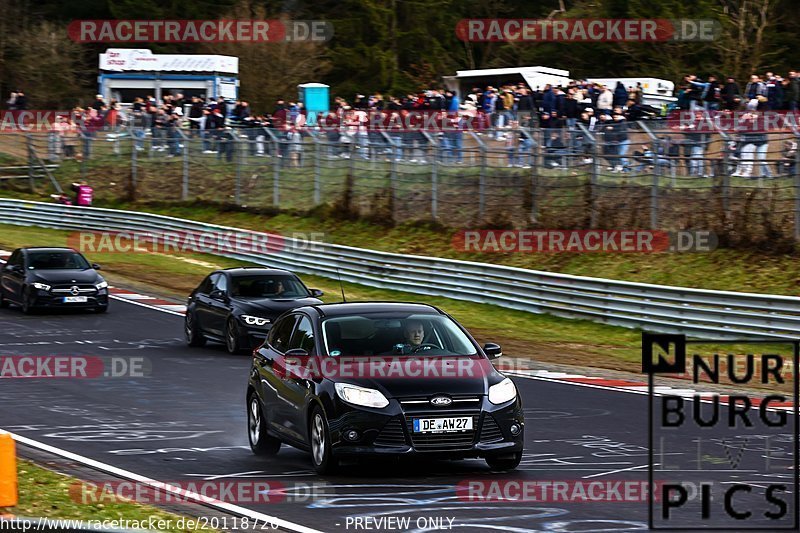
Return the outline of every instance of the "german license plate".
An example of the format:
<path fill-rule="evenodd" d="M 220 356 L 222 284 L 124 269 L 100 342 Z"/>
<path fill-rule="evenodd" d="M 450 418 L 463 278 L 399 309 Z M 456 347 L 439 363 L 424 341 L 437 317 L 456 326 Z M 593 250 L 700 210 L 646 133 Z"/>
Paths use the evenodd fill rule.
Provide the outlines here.
<path fill-rule="evenodd" d="M 83 296 L 66 296 L 68 297 L 64 297 L 64 303 L 86 303 L 87 301 L 87 297 Z"/>
<path fill-rule="evenodd" d="M 433 433 L 456 432 L 469 430 L 473 430 L 473 421 L 472 417 L 451 417 L 449 418 L 433 418 L 413 419 L 413 431 L 416 433 Z"/>

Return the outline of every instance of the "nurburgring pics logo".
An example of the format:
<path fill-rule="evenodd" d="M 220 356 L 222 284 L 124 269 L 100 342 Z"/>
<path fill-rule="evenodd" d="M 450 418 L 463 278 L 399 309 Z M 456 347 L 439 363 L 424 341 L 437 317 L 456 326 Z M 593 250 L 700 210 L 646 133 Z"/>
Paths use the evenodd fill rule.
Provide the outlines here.
<path fill-rule="evenodd" d="M 718 240 L 715 234 L 709 231 L 682 231 L 670 232 L 657 230 L 544 230 L 463 230 L 454 234 L 451 244 L 455 250 L 467 253 L 559 253 L 563 252 L 584 253 L 653 253 L 676 252 L 709 252 L 716 249 Z"/>
<path fill-rule="evenodd" d="M 703 20 L 681 19 L 676 20 L 662 19 L 463 19 L 457 23 L 455 30 L 456 35 L 460 40 L 468 42 L 489 42 L 494 41 L 517 42 L 655 42 L 678 41 L 700 41 L 707 42 L 715 40 L 721 31 L 721 24 L 714 19 Z"/>
<path fill-rule="evenodd" d="M 796 496 L 800 482 L 798 475 L 798 383 L 784 370 L 796 367 L 800 341 L 777 339 L 773 341 L 687 341 L 684 335 L 642 333 L 642 370 L 648 374 L 649 476 L 651 488 L 655 486 L 654 476 L 679 478 L 662 484 L 650 492 L 649 529 L 760 530 L 796 530 L 800 524 Z M 710 382 L 716 385 L 736 384 L 736 393 L 705 392 L 671 387 L 665 379 L 656 384 L 656 377 L 685 376 L 691 361 L 691 381 L 697 387 Z M 721 353 L 726 345 L 755 347 L 744 360 L 744 368 L 736 367 L 734 355 Z M 757 387 L 769 389 L 770 393 L 758 392 Z"/>
<path fill-rule="evenodd" d="M 68 36 L 74 41 L 80 43 L 264 43 L 289 42 L 326 42 L 333 37 L 333 24 L 322 20 L 275 20 L 73 20 L 68 27 Z"/>

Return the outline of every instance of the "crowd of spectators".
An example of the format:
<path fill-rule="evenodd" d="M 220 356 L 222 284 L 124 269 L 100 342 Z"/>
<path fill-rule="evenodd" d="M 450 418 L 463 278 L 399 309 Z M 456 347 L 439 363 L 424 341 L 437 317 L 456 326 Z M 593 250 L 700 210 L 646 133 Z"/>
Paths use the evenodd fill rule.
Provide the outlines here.
<path fill-rule="evenodd" d="M 711 176 L 720 170 L 710 158 L 711 135 L 686 124 L 675 125 L 655 142 L 641 145 L 629 155 L 632 138 L 631 123 L 639 120 L 664 118 L 669 110 L 643 104 L 643 86 L 627 87 L 618 81 L 613 87 L 578 79 L 561 86 L 528 87 L 525 83 L 508 83 L 497 86 L 474 87 L 464 95 L 439 87 L 404 95 L 357 94 L 349 100 L 337 95 L 327 115 L 310 117 L 300 101 L 277 100 L 269 113 L 255 113 L 245 100 L 185 98 L 183 94 L 167 94 L 159 101 L 153 95 L 137 99 L 128 107 L 98 95 L 88 107 L 74 109 L 71 117 L 59 119 L 56 129 L 64 157 L 88 157 L 97 131 L 129 127 L 137 150 L 149 149 L 172 158 L 182 154 L 187 139 L 200 139 L 202 152 L 232 161 L 236 139 L 247 138 L 249 155 L 285 157 L 290 165 L 302 165 L 303 139 L 310 134 L 326 144 L 329 156 L 425 161 L 432 143 L 438 143 L 437 155 L 443 163 L 463 163 L 465 131 L 470 130 L 481 136 L 490 148 L 507 152 L 507 166 L 530 166 L 534 141 L 542 147 L 545 165 L 554 168 L 590 163 L 599 158 L 610 172 L 633 172 L 684 164 L 687 175 Z M 754 75 L 742 86 L 733 78 L 686 76 L 676 91 L 678 110 L 719 112 L 780 110 L 795 111 L 800 103 L 800 73 L 792 71 L 784 78 L 768 71 L 764 76 Z M 749 178 L 757 166 L 762 176 L 772 175 L 767 160 L 769 136 L 750 132 L 732 136 L 721 150 L 727 160 L 736 162 L 733 174 Z M 792 144 L 785 144 L 776 171 L 782 173 L 795 168 Z M 27 103 L 23 91 L 14 91 L 7 102 L 9 109 L 26 109 Z M 413 128 L 415 118 L 435 116 L 434 127 Z M 77 155 L 78 136 L 84 139 L 82 153 Z M 599 140 L 594 148 L 589 142 L 589 134 Z"/>

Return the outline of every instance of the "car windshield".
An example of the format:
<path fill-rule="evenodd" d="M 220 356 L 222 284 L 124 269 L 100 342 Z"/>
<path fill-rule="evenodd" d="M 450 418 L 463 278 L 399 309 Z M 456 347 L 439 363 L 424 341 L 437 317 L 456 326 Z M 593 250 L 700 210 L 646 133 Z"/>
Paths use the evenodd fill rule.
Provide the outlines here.
<path fill-rule="evenodd" d="M 327 353 L 332 356 L 410 355 L 417 356 L 458 356 L 475 355 L 477 352 L 473 344 L 460 328 L 449 318 L 443 315 L 396 313 L 381 313 L 329 318 L 323 322 L 324 343 Z"/>
<path fill-rule="evenodd" d="M 87 260 L 79 253 L 72 251 L 41 251 L 39 252 L 29 252 L 28 257 L 28 268 L 34 270 L 74 269 L 89 269 L 91 267 Z"/>
<path fill-rule="evenodd" d="M 295 277 L 287 275 L 248 275 L 244 276 L 232 276 L 231 295 L 236 297 L 251 298 L 288 299 L 308 297 L 309 293 L 305 286 Z"/>

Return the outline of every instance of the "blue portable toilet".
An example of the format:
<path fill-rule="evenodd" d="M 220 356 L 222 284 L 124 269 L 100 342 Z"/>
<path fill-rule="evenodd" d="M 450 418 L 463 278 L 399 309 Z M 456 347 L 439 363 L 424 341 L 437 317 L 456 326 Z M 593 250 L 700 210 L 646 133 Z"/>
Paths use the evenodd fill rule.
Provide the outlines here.
<path fill-rule="evenodd" d="M 306 83 L 298 85 L 299 97 L 299 101 L 303 103 L 307 111 L 307 124 L 312 125 L 317 124 L 317 117 L 322 114 L 327 113 L 330 109 L 330 89 L 329 85 L 318 83 Z"/>

